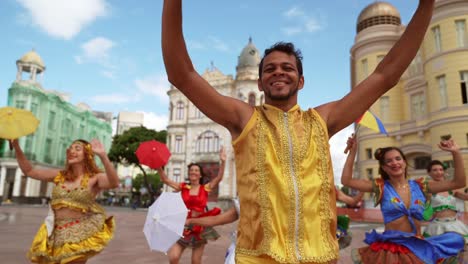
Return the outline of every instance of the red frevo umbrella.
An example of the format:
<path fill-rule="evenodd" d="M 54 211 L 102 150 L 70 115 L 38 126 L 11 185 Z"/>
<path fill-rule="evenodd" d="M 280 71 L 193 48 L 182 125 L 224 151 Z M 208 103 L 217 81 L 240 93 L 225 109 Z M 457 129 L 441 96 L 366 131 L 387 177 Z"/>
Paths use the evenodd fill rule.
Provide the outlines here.
<path fill-rule="evenodd" d="M 155 140 L 151 140 L 149 141 L 141 142 L 135 153 L 139 161 L 139 163 L 147 166 L 153 169 L 159 168 L 165 165 L 168 161 L 171 155 L 167 147 L 164 143 L 159 142 Z"/>

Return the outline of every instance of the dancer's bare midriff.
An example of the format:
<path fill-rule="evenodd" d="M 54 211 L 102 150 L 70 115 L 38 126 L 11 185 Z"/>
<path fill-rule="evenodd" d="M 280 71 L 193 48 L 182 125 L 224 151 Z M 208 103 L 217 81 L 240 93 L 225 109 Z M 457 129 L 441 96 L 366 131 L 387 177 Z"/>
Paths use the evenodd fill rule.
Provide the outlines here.
<path fill-rule="evenodd" d="M 66 208 L 61 208 L 59 209 L 55 209 L 54 211 L 56 220 L 57 219 L 63 219 L 74 218 L 78 218 L 82 217 L 87 214 L 82 212 L 76 209 Z"/>

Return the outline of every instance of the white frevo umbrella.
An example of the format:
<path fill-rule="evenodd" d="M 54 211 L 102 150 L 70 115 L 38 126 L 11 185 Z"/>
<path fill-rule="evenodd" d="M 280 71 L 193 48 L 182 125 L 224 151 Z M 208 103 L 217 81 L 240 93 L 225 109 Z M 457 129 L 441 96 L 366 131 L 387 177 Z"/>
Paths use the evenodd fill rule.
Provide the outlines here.
<path fill-rule="evenodd" d="M 148 208 L 148 212 L 143 230 L 148 243 L 151 250 L 158 251 L 166 253 L 177 241 L 177 240 L 183 236 L 183 232 L 188 210 L 183 201 L 180 193 L 163 192 L 155 202 Z"/>

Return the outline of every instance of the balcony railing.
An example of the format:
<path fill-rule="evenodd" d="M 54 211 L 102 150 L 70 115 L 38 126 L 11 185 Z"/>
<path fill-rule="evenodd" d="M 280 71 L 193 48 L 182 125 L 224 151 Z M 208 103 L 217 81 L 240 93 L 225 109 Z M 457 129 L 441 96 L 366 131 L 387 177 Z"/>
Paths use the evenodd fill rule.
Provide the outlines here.
<path fill-rule="evenodd" d="M 10 158 L 15 159 L 16 157 L 14 152 L 12 151 L 7 151 L 3 153 L 0 153 L 0 158 Z M 28 152 L 26 152 L 24 153 L 27 159 L 31 161 L 36 161 L 36 154 Z"/>

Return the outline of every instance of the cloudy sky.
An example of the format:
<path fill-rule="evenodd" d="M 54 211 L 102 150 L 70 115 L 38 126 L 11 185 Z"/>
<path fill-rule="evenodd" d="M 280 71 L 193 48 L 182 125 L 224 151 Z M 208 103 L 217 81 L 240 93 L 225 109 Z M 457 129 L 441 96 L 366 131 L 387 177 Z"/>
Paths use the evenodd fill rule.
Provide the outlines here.
<path fill-rule="evenodd" d="M 168 119 L 168 98 L 166 92 L 169 88 L 162 60 L 160 42 L 160 26 L 162 1 L 139 0 L 134 1 L 87 0 L 73 1 L 51 0 L 5 0 L 0 2 L 0 19 L 2 38 L 0 42 L 0 106 L 7 105 L 7 91 L 16 76 L 16 61 L 32 48 L 41 56 L 47 69 L 40 82 L 45 89 L 56 90 L 69 94 L 71 103 L 84 102 L 96 110 L 112 112 L 116 116 L 119 111 L 135 111 L 145 113 L 145 126 L 159 130 L 165 129 Z M 331 0 L 327 1 L 293 0 L 286 1 L 274 0 L 245 0 L 231 1 L 203 0 L 205 1 L 184 1 L 184 31 L 189 51 L 197 71 L 202 72 L 212 64 L 224 73 L 234 75 L 238 56 L 250 37 L 261 52 L 276 41 L 292 41 L 302 50 L 304 57 L 305 88 L 301 91 L 299 103 L 303 108 L 313 107 L 329 101 L 339 99 L 350 90 L 349 51 L 354 42 L 356 21 L 361 10 L 374 1 L 370 0 Z M 416 0 L 395 0 L 390 2 L 400 11 L 403 23 L 407 23 L 417 4 Z M 338 134 L 332 141 L 334 148 L 341 149 L 349 132 Z M 344 159 L 337 154 L 335 160 Z"/>

